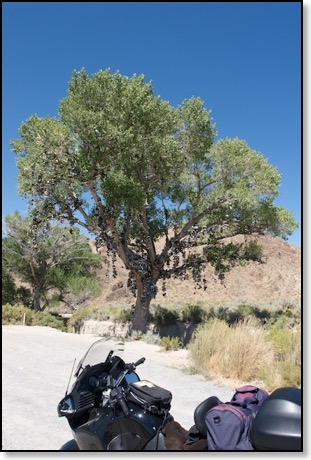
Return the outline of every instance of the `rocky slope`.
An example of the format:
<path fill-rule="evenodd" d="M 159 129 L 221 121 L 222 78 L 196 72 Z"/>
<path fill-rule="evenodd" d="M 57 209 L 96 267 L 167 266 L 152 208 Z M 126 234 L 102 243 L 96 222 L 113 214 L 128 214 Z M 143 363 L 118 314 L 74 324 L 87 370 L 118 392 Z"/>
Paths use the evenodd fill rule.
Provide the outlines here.
<path fill-rule="evenodd" d="M 253 302 L 257 303 L 270 301 L 299 302 L 301 295 L 301 249 L 280 239 L 266 236 L 257 236 L 257 241 L 263 248 L 262 262 L 250 262 L 244 266 L 238 265 L 225 275 L 225 279 L 221 282 L 210 265 L 205 269 L 204 276 L 207 281 L 207 289 L 195 289 L 193 280 L 184 281 L 177 279 L 171 279 L 167 281 L 167 289 L 165 298 L 162 293 L 162 284 L 160 280 L 158 294 L 154 301 L 162 305 L 188 301 L 193 302 L 199 301 L 214 304 L 233 302 Z M 103 267 L 100 273 L 102 292 L 100 296 L 87 302 L 88 305 L 131 305 L 135 300 L 127 287 L 127 271 L 119 261 L 117 261 L 117 278 L 113 277 L 111 268 L 107 267 L 105 253 L 103 249 Z M 243 241 L 243 235 L 235 238 L 239 242 Z"/>

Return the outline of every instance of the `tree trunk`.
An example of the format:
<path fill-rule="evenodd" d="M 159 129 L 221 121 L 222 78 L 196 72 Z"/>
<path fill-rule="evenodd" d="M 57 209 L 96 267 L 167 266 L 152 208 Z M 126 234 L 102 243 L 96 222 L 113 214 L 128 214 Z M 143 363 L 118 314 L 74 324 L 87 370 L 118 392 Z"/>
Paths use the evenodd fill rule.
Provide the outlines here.
<path fill-rule="evenodd" d="M 132 330 L 136 330 L 145 333 L 147 329 L 148 320 L 149 320 L 150 303 L 152 298 L 154 298 L 153 292 L 155 284 L 151 278 L 144 279 L 136 278 L 137 284 L 137 295 L 132 326 Z"/>
<path fill-rule="evenodd" d="M 32 308 L 37 311 L 41 311 L 40 292 L 40 290 L 36 289 L 34 292 L 33 298 L 32 301 Z"/>
<path fill-rule="evenodd" d="M 41 303 L 41 299 L 43 292 L 44 294 L 48 267 L 47 266 L 46 260 L 42 260 L 41 264 L 39 266 L 39 274 L 37 277 L 34 272 L 35 268 L 32 264 L 32 270 L 34 281 L 33 291 L 32 308 L 38 311 L 42 311 Z"/>

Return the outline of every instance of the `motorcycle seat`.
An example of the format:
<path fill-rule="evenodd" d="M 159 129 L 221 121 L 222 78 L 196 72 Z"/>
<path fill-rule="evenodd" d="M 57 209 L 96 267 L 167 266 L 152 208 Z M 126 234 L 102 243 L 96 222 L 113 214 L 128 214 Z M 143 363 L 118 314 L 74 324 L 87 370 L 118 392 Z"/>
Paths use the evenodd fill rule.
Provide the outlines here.
<path fill-rule="evenodd" d="M 196 426 L 199 431 L 201 436 L 204 438 L 207 436 L 207 429 L 205 421 L 205 417 L 208 411 L 220 403 L 219 399 L 215 396 L 211 396 L 198 405 L 194 412 L 194 421 Z"/>

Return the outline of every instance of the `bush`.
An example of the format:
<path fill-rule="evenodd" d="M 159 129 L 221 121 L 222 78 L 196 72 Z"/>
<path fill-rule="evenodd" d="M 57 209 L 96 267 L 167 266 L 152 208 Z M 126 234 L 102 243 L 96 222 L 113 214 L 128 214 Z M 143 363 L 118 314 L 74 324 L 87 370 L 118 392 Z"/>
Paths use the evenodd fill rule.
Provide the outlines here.
<path fill-rule="evenodd" d="M 74 327 L 76 329 L 80 329 L 83 324 L 84 320 L 91 319 L 94 314 L 94 309 L 92 312 L 92 309 L 87 307 L 80 309 L 73 314 L 69 319 L 67 324 L 68 328 L 68 330 L 70 330 Z"/>
<path fill-rule="evenodd" d="M 132 317 L 132 313 L 130 308 L 120 307 L 114 307 L 109 310 L 111 315 L 111 318 L 115 321 L 119 322 L 124 323 L 131 321 Z"/>
<path fill-rule="evenodd" d="M 2 305 L 8 304 L 12 305 L 19 304 L 26 306 L 31 306 L 31 293 L 29 289 L 23 286 L 17 287 L 16 286 L 12 277 L 5 269 L 3 269 L 2 280 Z"/>
<path fill-rule="evenodd" d="M 273 326 L 268 332 L 270 341 L 272 342 L 276 358 L 280 361 L 290 360 L 300 365 L 301 357 L 301 334 L 300 329 L 296 330 L 283 329 L 279 329 Z"/>
<path fill-rule="evenodd" d="M 300 312 L 297 307 L 288 304 L 284 304 L 279 308 L 272 312 L 267 322 L 268 326 L 279 329 L 293 329 L 300 326 L 301 316 Z"/>
<path fill-rule="evenodd" d="M 236 306 L 232 305 L 209 306 L 205 311 L 206 319 L 217 318 L 223 320 L 228 324 L 232 325 L 245 319 L 252 318 L 252 317 L 258 319 L 262 325 L 266 325 L 269 327 L 273 325 L 277 325 L 281 328 L 292 327 L 300 323 L 300 314 L 296 306 L 283 306 L 276 308 L 269 308 L 259 306 L 244 304 L 240 304 Z"/>
<path fill-rule="evenodd" d="M 132 341 L 136 341 L 134 340 L 138 341 L 143 339 L 143 333 L 140 331 L 136 330 L 132 330 L 130 335 L 127 338 L 127 340 Z"/>
<path fill-rule="evenodd" d="M 277 326 L 273 326 L 268 332 L 268 336 L 274 351 L 274 362 L 271 368 L 263 369 L 261 377 L 265 380 L 271 389 L 275 389 L 279 387 L 291 386 L 300 387 L 301 385 L 301 332 L 300 328 L 295 329 L 281 329 Z"/>
<path fill-rule="evenodd" d="M 2 306 L 2 324 L 17 324 L 22 325 L 25 318 L 25 325 L 30 326 L 45 326 L 55 328 L 65 332 L 66 328 L 64 321 L 58 319 L 50 313 L 46 312 L 35 311 L 21 305 L 12 306 L 8 304 Z"/>
<path fill-rule="evenodd" d="M 247 260 L 260 261 L 263 255 L 263 247 L 255 241 L 251 241 L 251 242 L 245 245 L 243 251 L 243 255 Z"/>
<path fill-rule="evenodd" d="M 133 330 L 132 330 L 130 334 L 126 338 L 127 340 L 132 341 L 137 340 L 137 341 L 141 340 L 147 343 L 148 344 L 158 345 L 160 342 L 160 338 L 159 334 L 155 334 L 150 331 L 147 331 L 144 335 L 141 331 Z"/>
<path fill-rule="evenodd" d="M 173 338 L 167 337 L 162 337 L 160 341 L 160 345 L 166 349 L 164 350 L 178 350 L 180 347 L 181 349 L 181 342 L 179 338 L 177 337 L 171 337 Z"/>
<path fill-rule="evenodd" d="M 195 304 L 188 304 L 183 308 L 181 313 L 183 322 L 189 322 L 200 323 L 204 320 L 206 316 L 206 312 L 204 308 L 199 305 Z"/>
<path fill-rule="evenodd" d="M 155 334 L 150 331 L 148 331 L 142 336 L 142 340 L 148 344 L 152 344 L 157 345 L 160 343 L 160 338 L 159 334 Z"/>
<path fill-rule="evenodd" d="M 153 318 L 155 325 L 159 327 L 174 324 L 179 320 L 179 315 L 176 311 L 168 309 L 164 307 L 158 306 L 153 316 Z"/>

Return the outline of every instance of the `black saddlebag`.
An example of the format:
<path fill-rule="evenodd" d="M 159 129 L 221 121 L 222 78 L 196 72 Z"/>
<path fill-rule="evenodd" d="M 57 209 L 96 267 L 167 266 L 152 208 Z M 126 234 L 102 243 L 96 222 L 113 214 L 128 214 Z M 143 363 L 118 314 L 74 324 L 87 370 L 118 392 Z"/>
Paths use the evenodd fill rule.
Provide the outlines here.
<path fill-rule="evenodd" d="M 263 403 L 253 422 L 251 431 L 250 438 L 255 450 L 264 451 L 302 451 L 301 436 L 301 390 L 293 387 L 287 387 L 275 390 Z"/>
<path fill-rule="evenodd" d="M 127 400 L 137 404 L 143 407 L 147 411 L 153 413 L 162 413 L 162 412 L 170 409 L 171 405 L 172 396 L 171 392 L 156 385 L 146 380 L 143 380 L 130 384 L 127 396 Z"/>

